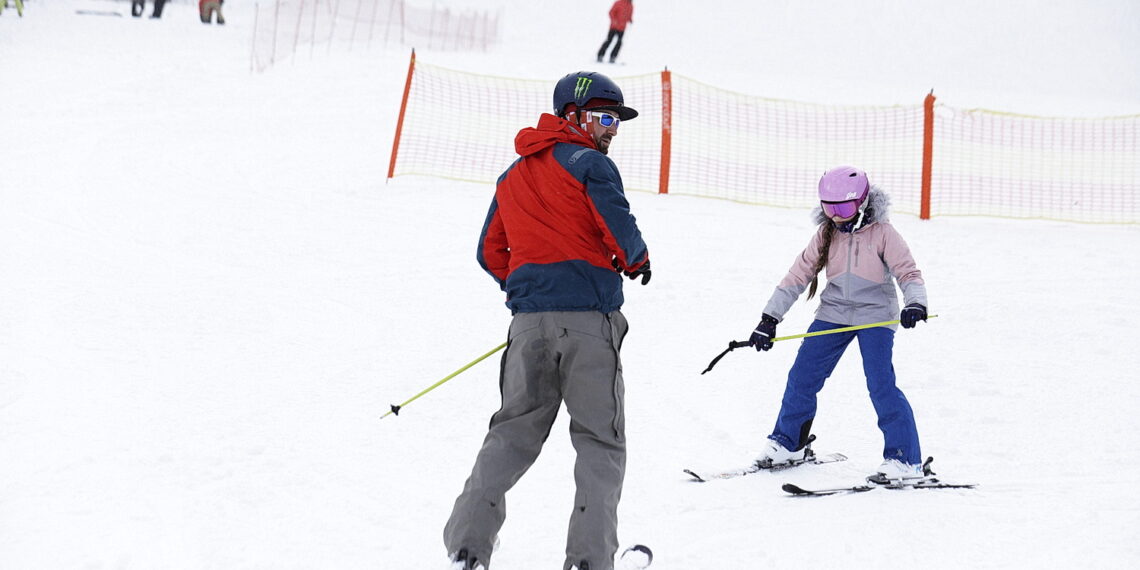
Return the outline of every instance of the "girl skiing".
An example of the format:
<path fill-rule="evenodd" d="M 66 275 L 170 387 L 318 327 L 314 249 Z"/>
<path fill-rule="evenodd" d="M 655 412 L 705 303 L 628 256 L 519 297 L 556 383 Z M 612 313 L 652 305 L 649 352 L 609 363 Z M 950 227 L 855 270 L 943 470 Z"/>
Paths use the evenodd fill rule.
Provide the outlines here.
<path fill-rule="evenodd" d="M 820 227 L 767 302 L 761 321 L 749 339 L 758 352 L 771 349 L 779 322 L 806 288 L 810 300 L 817 290 L 819 271 L 826 269 L 827 284 L 820 296 L 820 305 L 808 332 L 814 332 L 891 320 L 899 313 L 894 280 L 902 290 L 905 306 L 899 319 L 905 329 L 927 319 L 927 300 L 923 278 L 903 238 L 888 221 L 889 196 L 869 183 L 866 173 L 849 165 L 827 170 L 818 183 L 820 206 L 813 214 Z M 816 397 L 849 343 L 857 337 L 869 391 L 884 439 L 883 464 L 869 480 L 877 482 L 923 477 L 920 446 L 912 409 L 897 384 L 891 359 L 895 330 L 890 325 L 804 338 L 790 372 L 776 424 L 757 463 L 762 468 L 804 459 L 817 404 Z"/>

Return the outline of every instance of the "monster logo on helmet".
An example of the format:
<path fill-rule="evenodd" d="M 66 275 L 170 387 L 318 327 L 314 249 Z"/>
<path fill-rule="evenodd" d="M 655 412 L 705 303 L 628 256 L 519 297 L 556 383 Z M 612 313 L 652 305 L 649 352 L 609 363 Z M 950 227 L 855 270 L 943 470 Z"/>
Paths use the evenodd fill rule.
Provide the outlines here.
<path fill-rule="evenodd" d="M 588 92 L 589 88 L 593 81 L 591 78 L 578 76 L 574 94 L 575 98 L 579 98 L 583 96 Z"/>
<path fill-rule="evenodd" d="M 574 104 L 574 110 L 584 110 L 588 109 L 607 110 L 617 115 L 620 120 L 625 121 L 638 117 L 638 113 L 635 109 L 625 106 L 622 91 L 609 77 L 597 72 L 583 71 L 566 75 L 556 83 L 553 95 L 553 107 L 555 115 L 565 118 L 569 106 Z M 591 100 L 604 100 L 599 103 L 589 104 Z"/>

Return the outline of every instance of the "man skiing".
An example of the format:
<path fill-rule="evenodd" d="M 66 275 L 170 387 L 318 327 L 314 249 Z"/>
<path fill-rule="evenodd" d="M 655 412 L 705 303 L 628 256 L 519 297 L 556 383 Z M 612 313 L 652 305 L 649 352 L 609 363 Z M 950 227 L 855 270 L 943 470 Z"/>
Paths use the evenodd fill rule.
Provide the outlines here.
<path fill-rule="evenodd" d="M 629 207 L 617 167 L 606 155 L 620 124 L 638 116 L 637 111 L 625 105 L 621 89 L 609 78 L 597 72 L 577 72 L 559 79 L 553 92 L 554 114 L 542 114 L 536 127 L 521 129 L 514 142 L 520 158 L 500 176 L 479 240 L 477 260 L 507 294 L 506 304 L 514 314 L 500 371 L 501 408 L 492 416 L 488 433 L 444 531 L 444 543 L 455 570 L 488 568 L 496 538 L 506 516 L 504 497 L 537 458 L 563 401 L 571 417 L 570 436 L 577 453 L 574 475 L 577 490 L 569 525 L 564 570 L 612 570 L 618 545 L 616 513 L 621 494 L 626 462 L 623 378 L 619 351 L 628 326 L 620 310 L 623 300 L 621 273 L 646 285 L 651 277 L 647 248 Z"/>

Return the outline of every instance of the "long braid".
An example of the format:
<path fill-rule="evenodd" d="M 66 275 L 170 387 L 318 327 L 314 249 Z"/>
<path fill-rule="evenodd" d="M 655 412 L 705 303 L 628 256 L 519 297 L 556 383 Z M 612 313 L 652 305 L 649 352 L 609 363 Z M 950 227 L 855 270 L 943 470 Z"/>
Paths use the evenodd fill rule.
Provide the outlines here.
<path fill-rule="evenodd" d="M 810 285 L 807 300 L 812 299 L 816 292 L 818 287 L 818 274 L 825 268 L 828 261 L 830 247 L 835 230 L 835 224 L 830 221 L 825 221 L 824 226 L 822 240 L 819 249 L 819 257 L 812 271 L 813 276 Z"/>

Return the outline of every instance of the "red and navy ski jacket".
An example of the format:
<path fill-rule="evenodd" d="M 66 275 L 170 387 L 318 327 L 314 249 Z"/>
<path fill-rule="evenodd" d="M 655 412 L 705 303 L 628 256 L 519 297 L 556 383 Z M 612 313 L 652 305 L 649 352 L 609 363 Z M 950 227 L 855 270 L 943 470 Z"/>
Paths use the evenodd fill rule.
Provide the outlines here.
<path fill-rule="evenodd" d="M 477 260 L 507 294 L 506 303 L 513 313 L 553 311 L 596 311 L 607 313 L 620 308 L 623 303 L 622 278 L 612 267 L 615 257 L 626 270 L 635 270 L 648 260 L 648 252 L 626 198 L 619 172 L 612 160 L 597 150 L 592 139 L 572 124 L 551 114 L 542 114 L 537 127 L 523 128 L 514 139 L 519 158 L 501 175 L 479 239 Z"/>

